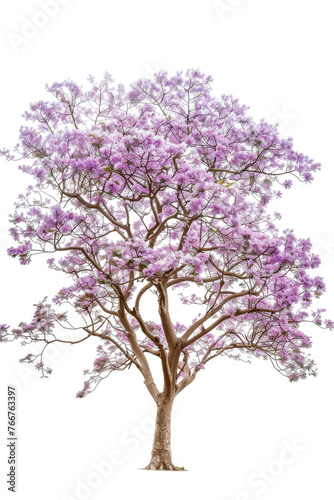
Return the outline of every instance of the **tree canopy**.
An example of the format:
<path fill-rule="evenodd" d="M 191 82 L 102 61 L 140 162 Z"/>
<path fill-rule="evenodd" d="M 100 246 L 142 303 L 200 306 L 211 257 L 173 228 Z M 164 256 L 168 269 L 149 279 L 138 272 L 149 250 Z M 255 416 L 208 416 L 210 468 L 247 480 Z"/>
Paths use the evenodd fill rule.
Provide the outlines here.
<path fill-rule="evenodd" d="M 19 168 L 35 180 L 20 197 L 11 218 L 11 234 L 17 244 L 7 251 L 24 265 L 39 254 L 49 253 L 48 267 L 71 277 L 71 285 L 63 287 L 50 303 L 45 297 L 37 306 L 32 321 L 13 328 L 0 324 L 0 340 L 43 344 L 42 353 L 26 355 L 21 361 L 33 363 L 45 376 L 52 372 L 43 362 L 43 350 L 51 343 L 59 341 L 74 343 L 93 337 L 101 339 L 92 369 L 84 372 L 88 378 L 76 396 L 82 397 L 92 391 L 100 381 L 114 371 L 136 366 L 155 402 L 159 394 L 149 363 L 150 356 L 161 358 L 165 387 L 176 395 L 194 380 L 198 372 L 212 359 L 223 356 L 247 360 L 254 356 L 270 360 L 274 367 L 292 382 L 316 373 L 315 365 L 306 353 L 312 342 L 303 329 L 303 324 L 310 321 L 323 328 L 333 328 L 333 322 L 322 318 L 323 309 L 310 310 L 313 300 L 321 296 L 325 289 L 324 280 L 312 272 L 320 263 L 319 257 L 313 254 L 310 239 L 297 238 L 291 228 L 281 232 L 274 223 L 281 216 L 268 210 L 270 199 L 281 196 L 280 188 L 290 189 L 293 179 L 309 183 L 321 165 L 294 150 L 291 138 L 279 138 L 277 127 L 262 120 L 257 123 L 247 114 L 247 109 L 230 95 L 212 96 L 212 79 L 194 70 L 172 76 L 160 71 L 151 79 L 140 79 L 127 90 L 107 73 L 100 82 L 90 76 L 88 89 L 84 89 L 69 79 L 46 87 L 51 100 L 34 102 L 24 116 L 28 124 L 20 128 L 20 140 L 13 154 L 8 150 L 1 151 L 7 158 L 25 160 Z M 71 306 L 80 318 L 81 328 L 74 327 L 66 313 L 56 306 Z M 62 339 L 59 324 L 83 335 L 72 340 Z M 196 317 L 185 325 L 187 306 L 196 306 Z M 151 298 L 152 316 L 141 304 L 148 294 Z M 173 309 L 168 302 L 171 294 L 179 296 L 179 306 Z M 154 309 L 160 320 L 152 320 Z"/>

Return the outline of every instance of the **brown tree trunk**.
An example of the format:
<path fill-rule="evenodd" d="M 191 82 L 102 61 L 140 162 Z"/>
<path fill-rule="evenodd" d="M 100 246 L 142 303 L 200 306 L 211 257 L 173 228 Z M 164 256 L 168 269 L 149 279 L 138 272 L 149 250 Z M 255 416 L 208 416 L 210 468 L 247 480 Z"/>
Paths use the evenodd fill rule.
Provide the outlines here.
<path fill-rule="evenodd" d="M 150 463 L 144 468 L 147 470 L 181 470 L 172 464 L 171 450 L 171 417 L 173 401 L 173 396 L 167 396 L 163 394 L 159 394 L 157 406 L 156 426 Z"/>

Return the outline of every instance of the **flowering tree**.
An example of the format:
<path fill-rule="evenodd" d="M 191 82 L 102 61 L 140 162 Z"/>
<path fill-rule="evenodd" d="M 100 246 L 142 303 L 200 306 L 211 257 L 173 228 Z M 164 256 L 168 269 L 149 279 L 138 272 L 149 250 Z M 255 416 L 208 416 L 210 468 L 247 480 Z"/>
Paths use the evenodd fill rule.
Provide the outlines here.
<path fill-rule="evenodd" d="M 100 83 L 90 76 L 88 91 L 69 80 L 46 87 L 53 99 L 34 103 L 23 117 L 32 124 L 20 128 L 20 141 L 14 152 L 26 161 L 19 169 L 35 178 L 35 185 L 19 196 L 10 231 L 17 245 L 7 250 L 10 256 L 19 258 L 20 264 L 28 264 L 33 256 L 42 253 L 59 254 L 47 260 L 49 267 L 72 277 L 72 285 L 61 289 L 52 302 L 57 306 L 72 305 L 81 322 L 80 328 L 73 326 L 67 312 L 57 311 L 45 298 L 37 305 L 33 319 L 11 330 L 5 325 L 0 325 L 0 341 L 21 339 L 23 343 L 42 343 L 43 349 L 37 354 L 28 353 L 21 361 L 35 364 L 44 377 L 52 371 L 42 362 L 45 348 L 55 342 L 78 343 L 95 336 L 100 340 L 92 370 L 83 372 L 90 376 L 76 396 L 82 398 L 95 389 L 98 383 L 114 371 L 134 367 L 138 369 L 157 407 L 156 427 L 151 459 L 146 469 L 178 470 L 172 463 L 170 442 L 172 405 L 174 400 L 196 377 L 209 361 L 219 356 L 247 360 L 254 356 L 270 360 L 275 369 L 292 381 L 316 374 L 314 363 L 304 352 L 312 345 L 310 339 L 301 329 L 302 323 L 311 322 L 325 328 L 333 328 L 333 322 L 322 319 L 322 308 L 308 314 L 313 298 L 321 295 L 325 288 L 323 280 L 309 271 L 319 266 L 319 257 L 311 253 L 310 239 L 297 239 L 292 230 L 280 232 L 274 225 L 280 214 L 269 215 L 266 208 L 271 198 L 282 196 L 278 187 L 291 188 L 293 178 L 309 183 L 320 165 L 293 150 L 291 139 L 279 139 L 276 127 L 263 121 L 255 124 L 238 101 L 227 95 L 216 98 L 211 95 L 211 78 L 192 70 L 170 77 L 162 71 L 152 79 L 139 80 L 127 93 L 122 85 L 116 86 L 108 73 Z M 157 388 L 149 361 L 158 357 L 163 375 L 163 388 Z M 73 329 L 73 340 L 63 339 L 58 325 Z M 198 314 L 187 325 L 183 324 L 187 307 Z M 172 310 L 168 299 L 174 292 L 179 298 L 179 306 Z M 1 152 L 9 159 L 16 158 L 7 149 Z M 150 307 L 142 307 L 149 295 Z"/>

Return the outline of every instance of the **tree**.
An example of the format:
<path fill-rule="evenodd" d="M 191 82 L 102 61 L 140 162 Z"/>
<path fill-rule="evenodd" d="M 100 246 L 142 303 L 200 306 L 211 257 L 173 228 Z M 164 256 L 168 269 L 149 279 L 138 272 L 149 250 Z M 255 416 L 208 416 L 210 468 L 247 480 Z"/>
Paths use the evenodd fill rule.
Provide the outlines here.
<path fill-rule="evenodd" d="M 50 304 L 46 298 L 37 305 L 32 321 L 12 330 L 6 325 L 0 326 L 0 341 L 20 340 L 24 343 L 43 343 L 40 354 L 28 354 L 20 361 L 34 364 L 44 377 L 52 372 L 42 361 L 45 348 L 55 342 L 79 343 L 94 337 L 100 339 L 94 365 L 77 397 L 82 398 L 94 390 L 112 371 L 136 367 L 157 406 L 156 426 L 151 459 L 146 469 L 179 470 L 172 463 L 170 442 L 172 405 L 175 397 L 194 381 L 198 373 L 210 361 L 220 356 L 248 361 L 254 357 L 269 359 L 275 368 L 292 382 L 316 374 L 315 363 L 305 353 L 312 341 L 301 329 L 302 323 L 311 322 L 323 328 L 333 328 L 334 322 L 322 319 L 323 308 L 307 313 L 313 299 L 325 291 L 324 279 L 313 275 L 321 260 L 311 252 L 310 239 L 297 239 L 292 230 L 279 231 L 274 222 L 281 216 L 267 212 L 268 201 L 281 195 L 278 187 L 291 188 L 293 178 L 309 183 L 321 165 L 293 150 L 292 140 L 279 138 L 277 127 L 262 121 L 255 123 L 246 113 L 247 108 L 227 94 L 215 99 L 211 93 L 211 78 L 193 70 L 170 77 L 166 72 L 157 73 L 153 79 L 141 79 L 127 91 L 106 73 L 101 83 L 90 77 L 88 91 L 69 80 L 46 87 L 53 100 L 35 102 L 23 116 L 31 124 L 20 128 L 20 141 L 14 152 L 27 162 L 19 167 L 36 181 L 19 200 L 11 220 L 11 235 L 18 244 L 7 251 L 25 266 L 37 254 L 59 254 L 59 260 L 50 257 L 48 267 L 72 277 L 72 285 L 62 288 Z M 160 361 L 164 386 L 158 390 L 149 361 L 154 358 Z M 80 328 L 73 327 L 67 311 L 54 309 L 54 305 L 73 307 L 81 322 Z M 62 339 L 59 325 L 73 330 L 73 340 Z M 186 308 L 197 313 L 190 324 L 183 325 Z M 174 292 L 179 298 L 179 306 L 172 311 L 168 299 Z M 143 300 L 150 295 L 150 317 L 143 313 Z M 1 152 L 12 161 L 16 157 L 8 149 Z"/>

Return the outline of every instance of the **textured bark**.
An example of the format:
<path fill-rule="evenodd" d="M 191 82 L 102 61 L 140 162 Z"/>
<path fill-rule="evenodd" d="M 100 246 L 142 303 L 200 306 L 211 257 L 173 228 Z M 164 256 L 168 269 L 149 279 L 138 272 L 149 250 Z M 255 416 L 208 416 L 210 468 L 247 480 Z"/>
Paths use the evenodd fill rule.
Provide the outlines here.
<path fill-rule="evenodd" d="M 171 453 L 171 418 L 173 401 L 173 397 L 160 394 L 158 399 L 155 432 L 150 463 L 144 468 L 147 470 L 181 470 L 173 465 Z"/>

